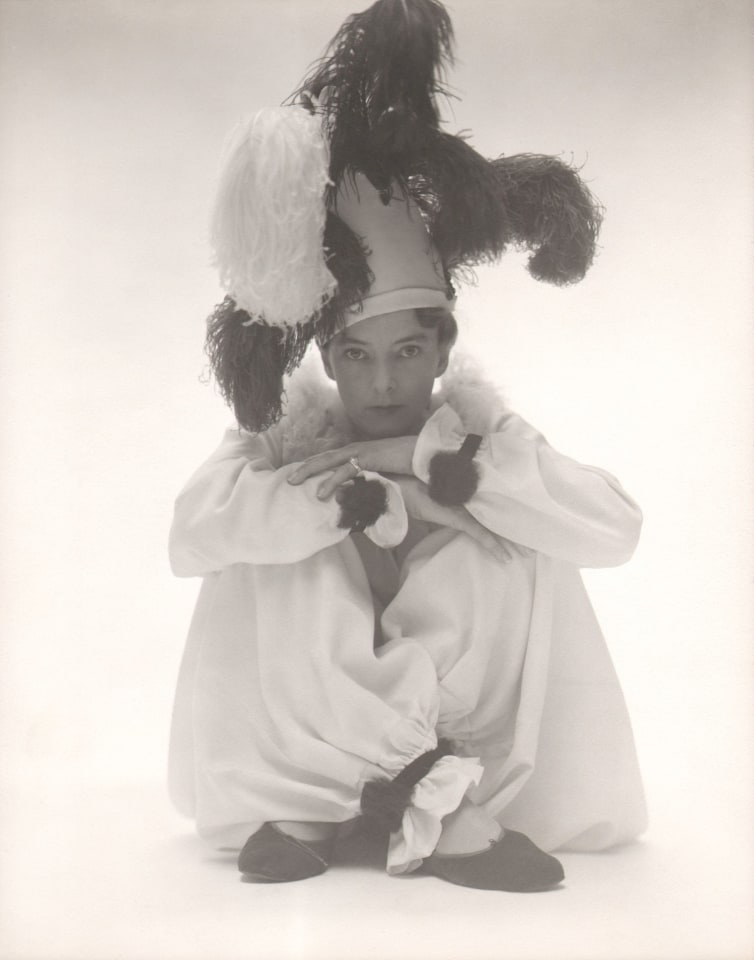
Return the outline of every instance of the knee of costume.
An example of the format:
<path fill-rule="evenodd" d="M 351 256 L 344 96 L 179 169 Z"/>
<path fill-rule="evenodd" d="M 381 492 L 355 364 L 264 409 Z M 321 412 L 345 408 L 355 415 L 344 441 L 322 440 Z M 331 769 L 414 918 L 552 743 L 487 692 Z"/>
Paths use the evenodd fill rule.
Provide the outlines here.
<path fill-rule="evenodd" d="M 192 624 L 178 686 L 171 744 L 171 791 L 181 811 L 195 815 L 200 832 L 218 842 L 230 842 L 252 824 L 271 819 L 346 820 L 358 814 L 362 782 L 379 774 L 392 776 L 419 755 L 435 747 L 438 700 L 436 675 L 430 658 L 421 648 L 397 649 L 379 658 L 373 649 L 374 613 L 363 567 L 352 543 L 345 541 L 299 563 L 282 565 L 236 565 L 206 579 Z"/>
<path fill-rule="evenodd" d="M 429 534 L 407 557 L 402 567 L 400 589 L 383 614 L 381 624 L 388 645 L 417 644 L 427 651 L 433 662 L 440 685 L 440 725 L 444 734 L 467 740 L 472 731 L 491 724 L 499 729 L 501 718 L 514 716 L 520 677 L 529 650 L 534 598 L 540 588 L 537 556 L 527 551 L 516 551 L 510 562 L 502 563 L 468 535 L 445 529 Z"/>
<path fill-rule="evenodd" d="M 503 565 L 468 536 L 440 530 L 421 543 L 405 560 L 400 590 L 381 620 L 390 645 L 418 644 L 428 651 L 437 670 L 440 694 L 439 732 L 455 742 L 458 753 L 480 757 L 485 770 L 481 783 L 469 794 L 506 826 L 526 832 L 546 848 L 598 849 L 634 838 L 647 825 L 644 798 L 628 714 L 607 648 L 577 568 L 525 550 Z"/>

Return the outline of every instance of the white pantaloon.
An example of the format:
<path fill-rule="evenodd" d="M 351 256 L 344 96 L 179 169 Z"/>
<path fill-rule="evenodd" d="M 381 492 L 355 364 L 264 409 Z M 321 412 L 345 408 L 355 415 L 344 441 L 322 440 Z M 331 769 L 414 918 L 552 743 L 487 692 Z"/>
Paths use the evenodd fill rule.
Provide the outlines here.
<path fill-rule="evenodd" d="M 170 793 L 181 810 L 195 818 L 200 834 L 218 847 L 239 847 L 265 820 L 345 821 L 358 816 L 363 782 L 379 775 L 394 776 L 410 761 L 435 745 L 438 734 L 450 738 L 461 755 L 480 757 L 485 775 L 468 795 L 508 828 L 522 830 L 543 848 L 599 849 L 632 839 L 646 827 L 645 805 L 628 715 L 611 661 L 576 567 L 525 550 L 503 565 L 466 535 L 443 527 L 428 534 L 399 562 L 358 534 L 293 564 L 236 564 L 205 578 L 193 620 L 179 678 L 171 740 Z"/>

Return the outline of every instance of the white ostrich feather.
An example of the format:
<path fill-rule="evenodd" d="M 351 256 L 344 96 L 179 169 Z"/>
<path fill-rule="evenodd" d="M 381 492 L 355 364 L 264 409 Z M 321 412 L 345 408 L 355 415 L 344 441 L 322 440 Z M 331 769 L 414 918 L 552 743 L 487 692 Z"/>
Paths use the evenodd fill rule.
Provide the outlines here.
<path fill-rule="evenodd" d="M 240 308 L 273 326 L 290 327 L 311 319 L 336 290 L 336 280 L 326 267 L 323 241 L 326 213 L 324 196 L 328 180 L 329 151 L 318 118 L 297 107 L 265 109 L 238 125 L 228 145 L 218 187 L 211 228 L 212 246 L 222 285 Z"/>

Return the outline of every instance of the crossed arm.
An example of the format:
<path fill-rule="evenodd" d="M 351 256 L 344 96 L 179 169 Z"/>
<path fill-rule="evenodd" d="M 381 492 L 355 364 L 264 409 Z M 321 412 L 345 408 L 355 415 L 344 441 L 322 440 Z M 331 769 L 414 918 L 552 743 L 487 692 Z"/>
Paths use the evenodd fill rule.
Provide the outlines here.
<path fill-rule="evenodd" d="M 428 496 L 429 464 L 437 451 L 458 451 L 466 434 L 458 415 L 447 406 L 434 414 L 419 436 L 356 442 L 287 466 L 282 462 L 280 438 L 273 433 L 255 438 L 231 429 L 214 455 L 195 473 L 178 496 L 171 534 L 171 561 L 178 576 L 204 575 L 236 563 L 292 563 L 342 540 L 348 533 L 339 526 L 338 490 L 354 476 L 353 456 L 364 470 L 385 476 L 401 509 L 387 513 L 367 534 L 380 545 L 395 544 L 406 515 L 466 532 L 502 561 L 527 548 L 582 567 L 612 566 L 625 562 L 634 550 L 641 525 L 641 511 L 613 476 L 600 469 L 578 463 L 554 451 L 537 431 L 514 415 L 505 416 L 484 439 L 475 461 L 480 476 L 477 490 L 463 507 L 443 507 Z"/>
<path fill-rule="evenodd" d="M 330 473 L 319 485 L 317 492 L 318 499 L 326 500 L 337 493 L 339 487 L 354 478 L 353 458 L 364 469 L 384 475 L 399 485 L 408 516 L 419 520 L 449 527 L 468 534 L 503 563 L 513 559 L 513 547 L 508 541 L 488 530 L 462 506 L 455 507 L 441 506 L 429 496 L 427 485 L 413 474 L 412 464 L 417 440 L 416 436 L 399 437 L 353 442 L 343 447 L 316 455 L 303 462 L 288 478 L 288 484 L 297 485 L 311 477 L 324 473 Z"/>
<path fill-rule="evenodd" d="M 466 434 L 459 415 L 445 404 L 430 418 L 419 436 L 356 442 L 306 460 L 290 477 L 295 484 L 326 471 L 333 471 L 318 486 L 318 495 L 326 498 L 355 473 L 349 459 L 355 457 L 362 468 L 384 474 L 399 483 L 409 515 L 467 532 L 501 558 L 526 547 L 584 568 L 623 564 L 632 555 L 641 530 L 642 511 L 611 474 L 599 468 L 582 464 L 555 451 L 541 434 L 514 413 L 504 415 L 484 438 L 476 462 L 480 476 L 476 491 L 463 507 L 442 507 L 430 498 L 424 481 L 429 479 L 428 465 L 437 450 L 458 451 Z"/>

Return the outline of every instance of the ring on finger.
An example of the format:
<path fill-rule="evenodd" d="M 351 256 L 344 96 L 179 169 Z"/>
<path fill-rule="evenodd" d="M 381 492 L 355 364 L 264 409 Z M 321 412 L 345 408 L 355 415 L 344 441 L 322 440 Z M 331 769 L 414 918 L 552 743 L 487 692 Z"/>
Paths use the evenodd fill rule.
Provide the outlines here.
<path fill-rule="evenodd" d="M 348 463 L 354 468 L 355 472 L 354 476 L 361 475 L 362 469 L 356 456 L 349 458 Z"/>

